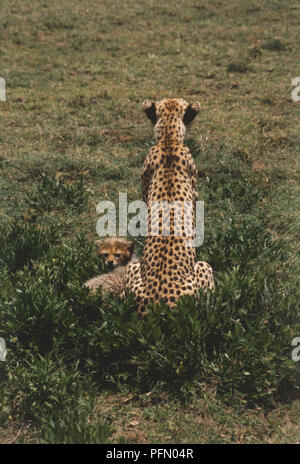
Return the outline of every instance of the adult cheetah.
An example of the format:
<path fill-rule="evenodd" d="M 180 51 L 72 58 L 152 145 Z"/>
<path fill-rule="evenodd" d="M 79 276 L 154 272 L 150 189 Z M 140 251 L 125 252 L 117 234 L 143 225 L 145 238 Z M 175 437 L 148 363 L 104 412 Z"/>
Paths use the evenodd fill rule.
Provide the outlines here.
<path fill-rule="evenodd" d="M 196 251 L 194 246 L 188 246 L 189 240 L 194 239 L 194 233 L 184 231 L 181 223 L 174 219 L 180 217 L 190 226 L 190 231 L 194 229 L 194 206 L 197 199 L 197 168 L 189 150 L 183 143 L 186 129 L 200 110 L 199 103 L 189 104 L 182 98 L 166 98 L 158 102 L 154 103 L 147 100 L 143 103 L 142 108 L 154 126 L 156 145 L 151 148 L 144 162 L 141 178 L 142 182 L 142 196 L 148 207 L 148 233 L 142 255 L 141 263 L 129 264 L 125 278 L 125 286 L 126 292 L 133 292 L 142 312 L 151 301 L 155 303 L 163 301 L 170 307 L 175 306 L 178 298 L 185 294 L 195 294 L 199 288 L 207 289 L 214 287 L 212 268 L 205 262 L 195 262 Z M 164 206 L 173 204 L 169 211 L 169 223 L 165 224 Z M 151 209 L 156 202 L 162 206 L 162 211 Z M 192 207 L 187 211 L 183 208 L 188 202 Z M 168 235 L 164 234 L 164 228 L 169 224 Z"/>

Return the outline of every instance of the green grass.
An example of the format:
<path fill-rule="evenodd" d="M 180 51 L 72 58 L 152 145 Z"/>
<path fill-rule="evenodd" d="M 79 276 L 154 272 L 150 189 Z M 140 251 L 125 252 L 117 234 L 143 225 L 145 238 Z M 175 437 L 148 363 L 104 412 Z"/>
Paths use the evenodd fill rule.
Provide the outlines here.
<path fill-rule="evenodd" d="M 291 101 L 291 79 L 297 76 L 299 40 L 299 4 L 276 1 L 232 2 L 161 2 L 93 2 L 83 1 L 47 3 L 3 0 L 0 15 L 0 74 L 7 82 L 7 102 L 0 102 L 0 221 L 0 336 L 6 339 L 8 353 L 6 361 L 0 363 L 0 441 L 34 443 L 192 443 L 258 443 L 299 442 L 299 367 L 291 358 L 291 339 L 300 335 L 297 242 L 299 198 L 297 163 L 299 152 L 299 104 Z M 216 292 L 197 301 L 185 297 L 174 312 L 162 306 L 142 321 L 138 320 L 133 301 L 88 294 L 81 284 L 103 270 L 93 253 L 97 222 L 96 205 L 102 200 L 118 201 L 118 192 L 127 192 L 129 202 L 141 198 L 140 173 L 143 160 L 153 141 L 152 130 L 140 107 L 145 98 L 159 99 L 168 96 L 181 96 L 190 102 L 199 100 L 202 108 L 186 138 L 199 170 L 199 199 L 205 201 L 205 239 L 196 256 L 212 264 L 216 280 Z M 138 252 L 142 250 L 143 238 L 134 238 Z"/>

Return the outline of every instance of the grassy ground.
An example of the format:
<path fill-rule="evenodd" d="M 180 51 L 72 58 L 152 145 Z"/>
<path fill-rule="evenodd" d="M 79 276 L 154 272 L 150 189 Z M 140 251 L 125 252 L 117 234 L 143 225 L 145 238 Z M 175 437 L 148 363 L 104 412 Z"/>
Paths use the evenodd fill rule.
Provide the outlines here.
<path fill-rule="evenodd" d="M 50 442 L 254 443 L 299 442 L 299 401 L 295 400 L 299 383 L 299 364 L 291 360 L 291 340 L 300 333 L 297 309 L 299 302 L 297 225 L 299 206 L 299 104 L 291 99 L 291 79 L 299 75 L 299 43 L 300 7 L 297 1 L 220 1 L 202 2 L 132 1 L 14 1 L 2 0 L 0 16 L 0 76 L 6 79 L 7 102 L 0 102 L 0 240 L 0 336 L 5 338 L 8 350 L 7 361 L 0 363 L 1 389 L 0 442 Z M 92 250 L 96 234 L 96 204 L 103 199 L 116 201 L 120 192 L 127 192 L 129 201 L 141 198 L 140 172 L 144 157 L 153 141 L 152 130 L 140 107 L 145 98 L 157 100 L 166 96 L 181 96 L 190 102 L 200 100 L 202 109 L 189 133 L 187 142 L 199 168 L 199 198 L 205 201 L 205 240 L 197 255 L 212 264 L 218 285 L 215 295 L 198 303 L 183 300 L 174 316 L 163 307 L 143 324 L 136 320 L 131 301 L 101 300 L 101 296 L 89 297 L 80 285 L 101 270 Z M 144 241 L 136 239 L 138 251 Z"/>

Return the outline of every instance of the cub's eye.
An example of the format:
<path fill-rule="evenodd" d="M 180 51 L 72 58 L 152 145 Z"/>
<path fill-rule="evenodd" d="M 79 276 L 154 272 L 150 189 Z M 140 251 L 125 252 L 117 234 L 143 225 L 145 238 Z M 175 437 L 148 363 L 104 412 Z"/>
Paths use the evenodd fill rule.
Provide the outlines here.
<path fill-rule="evenodd" d="M 120 253 L 116 253 L 115 256 L 117 258 L 118 258 L 122 255 Z"/>
<path fill-rule="evenodd" d="M 101 255 L 105 260 L 108 256 L 108 253 L 102 253 Z"/>

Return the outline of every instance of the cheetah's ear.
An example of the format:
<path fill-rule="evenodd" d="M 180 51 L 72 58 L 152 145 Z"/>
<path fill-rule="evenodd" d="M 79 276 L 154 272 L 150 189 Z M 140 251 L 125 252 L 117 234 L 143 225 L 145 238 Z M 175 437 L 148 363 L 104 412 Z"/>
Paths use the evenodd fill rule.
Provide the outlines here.
<path fill-rule="evenodd" d="M 191 123 L 198 113 L 200 109 L 200 104 L 199 102 L 195 102 L 195 103 L 189 105 L 187 108 L 183 117 L 183 121 L 185 125 L 187 125 Z"/>
<path fill-rule="evenodd" d="M 95 242 L 96 250 L 100 250 L 98 249 L 103 245 L 103 241 L 101 240 L 96 240 Z"/>
<path fill-rule="evenodd" d="M 157 118 L 155 104 L 149 100 L 145 100 L 142 104 L 142 108 L 146 114 L 147 116 L 153 124 L 156 124 L 157 120 Z"/>

